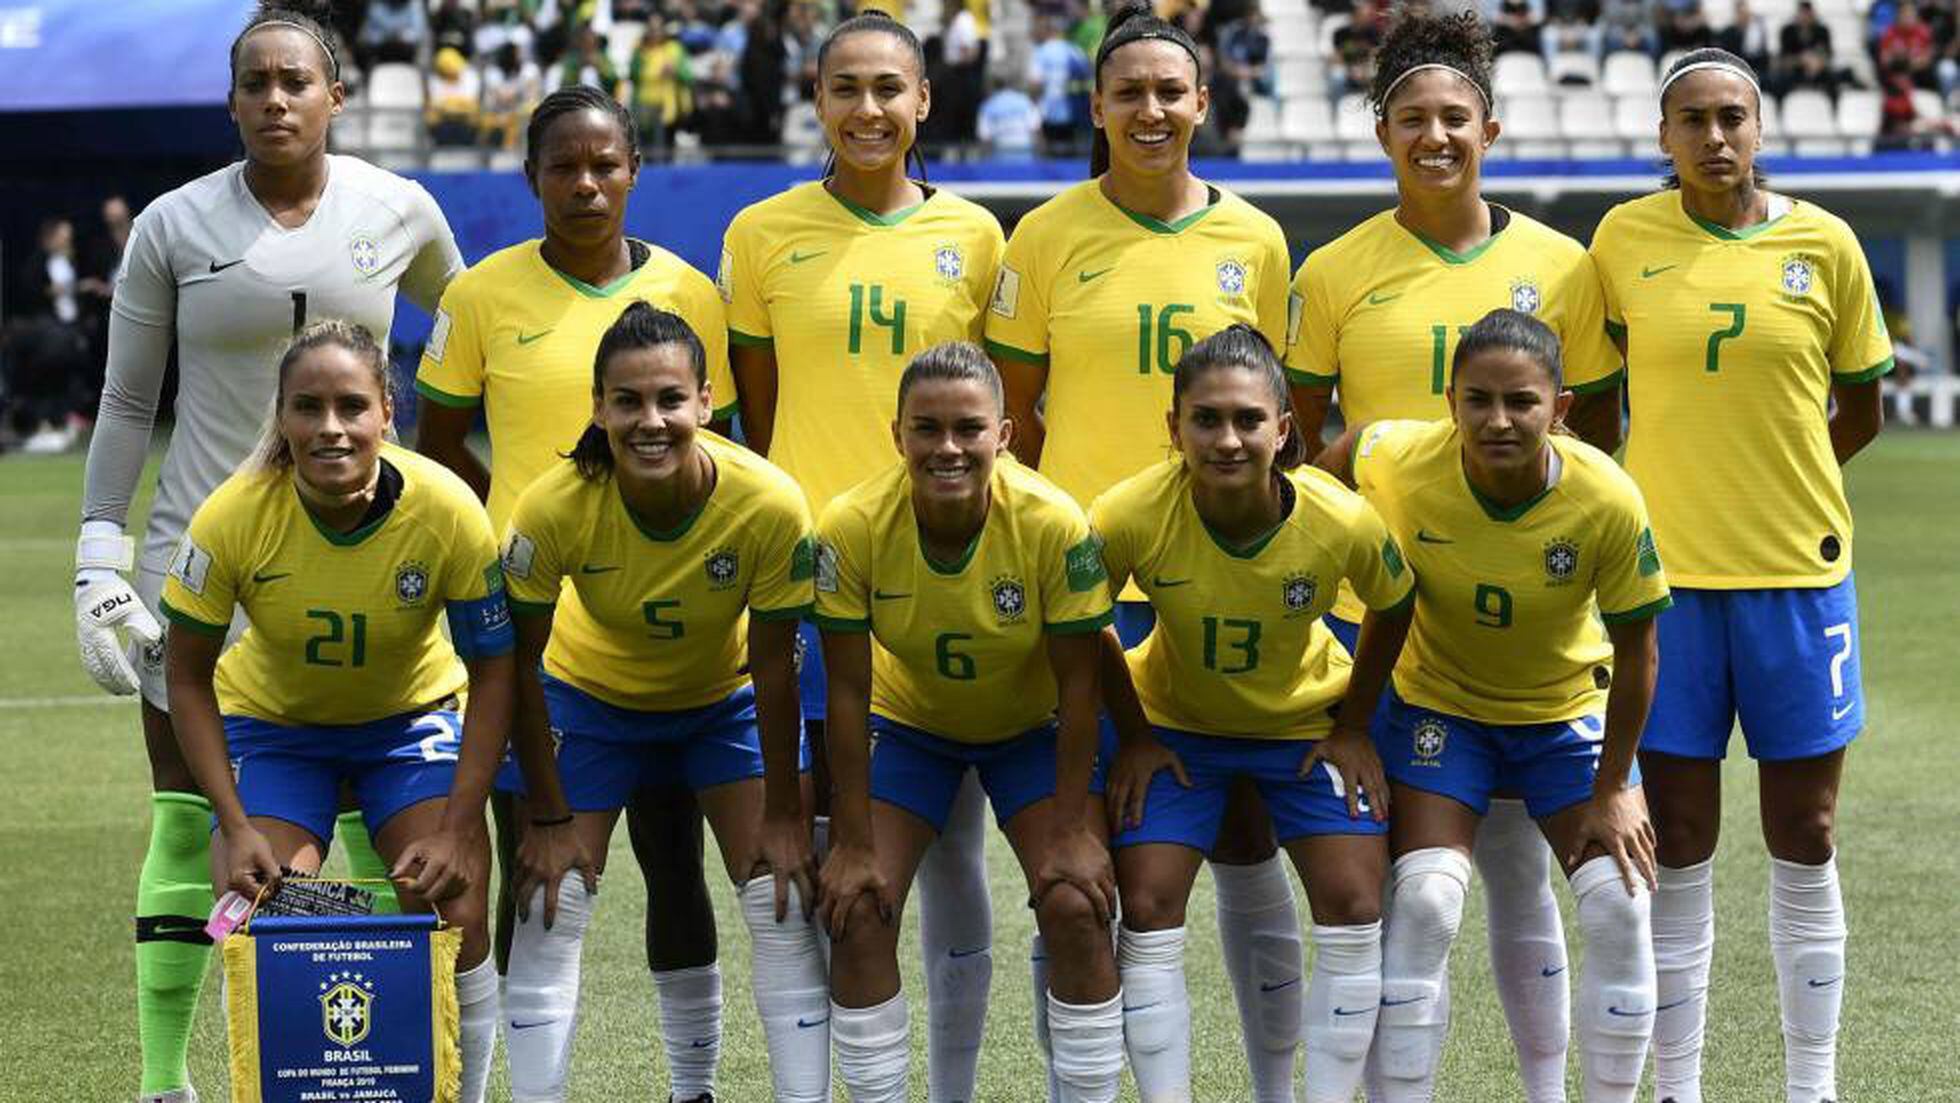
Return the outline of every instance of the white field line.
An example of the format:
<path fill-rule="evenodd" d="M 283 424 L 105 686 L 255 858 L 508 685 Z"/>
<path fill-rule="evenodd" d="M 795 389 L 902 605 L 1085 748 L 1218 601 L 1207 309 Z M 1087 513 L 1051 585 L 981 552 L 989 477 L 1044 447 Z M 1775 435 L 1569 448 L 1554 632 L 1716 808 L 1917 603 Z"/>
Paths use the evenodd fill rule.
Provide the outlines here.
<path fill-rule="evenodd" d="M 135 696 L 115 696 L 104 693 L 88 695 L 14 698 L 0 697 L 0 712 L 24 710 L 133 705 L 140 699 Z"/>

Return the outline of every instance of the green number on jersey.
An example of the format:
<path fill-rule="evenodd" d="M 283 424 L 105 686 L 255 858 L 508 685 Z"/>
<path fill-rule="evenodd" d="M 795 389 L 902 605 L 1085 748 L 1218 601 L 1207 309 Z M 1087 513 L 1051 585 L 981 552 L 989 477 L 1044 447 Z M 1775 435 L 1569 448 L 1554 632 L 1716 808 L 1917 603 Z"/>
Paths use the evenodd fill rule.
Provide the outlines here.
<path fill-rule="evenodd" d="M 1435 324 L 1430 327 L 1432 342 L 1431 382 L 1432 394 L 1445 395 L 1449 376 L 1450 352 L 1450 327 L 1444 324 Z M 1470 327 L 1458 325 L 1455 334 L 1460 338 Z"/>
<path fill-rule="evenodd" d="M 1476 588 L 1474 601 L 1477 613 L 1477 623 L 1482 626 L 1496 628 L 1509 628 L 1513 619 L 1513 596 L 1504 588 L 1490 584 L 1480 583 Z"/>
<path fill-rule="evenodd" d="M 1719 372 L 1719 353 L 1722 342 L 1739 336 L 1743 333 L 1746 319 L 1746 305 L 1738 303 L 1712 303 L 1709 308 L 1713 313 L 1730 315 L 1731 321 L 1727 327 L 1711 333 L 1706 344 L 1705 370 L 1710 373 Z"/>
<path fill-rule="evenodd" d="M 1259 642 L 1262 630 L 1262 623 L 1255 619 L 1222 618 L 1207 615 L 1203 620 L 1204 633 L 1203 662 L 1206 668 L 1227 675 L 1251 672 L 1259 666 Z M 1238 631 L 1240 639 L 1223 641 L 1225 647 L 1240 654 L 1241 658 L 1235 665 L 1220 666 L 1218 660 L 1221 629 Z"/>
<path fill-rule="evenodd" d="M 1165 374 L 1173 374 L 1177 363 L 1194 342 L 1193 334 L 1173 324 L 1177 314 L 1195 314 L 1195 307 L 1189 304 L 1171 303 L 1159 309 L 1147 304 L 1138 304 L 1138 352 L 1137 369 L 1140 374 L 1150 374 L 1153 368 Z"/>
<path fill-rule="evenodd" d="M 973 656 L 955 651 L 952 646 L 955 642 L 972 639 L 971 634 L 948 632 L 938 636 L 935 642 L 935 652 L 938 671 L 944 677 L 955 680 L 974 680 L 978 674 Z"/>
<path fill-rule="evenodd" d="M 862 350 L 863 332 L 867 313 L 871 325 L 887 327 L 891 330 L 890 352 L 894 355 L 902 355 L 905 350 L 905 321 L 906 305 L 904 300 L 894 298 L 890 315 L 884 314 L 884 292 L 882 285 L 874 284 L 868 286 L 861 284 L 851 284 L 849 288 L 851 303 L 848 343 L 848 353 L 857 354 Z"/>
<path fill-rule="evenodd" d="M 663 609 L 678 609 L 683 602 L 677 600 L 653 600 L 643 603 L 643 615 L 650 628 L 649 636 L 654 639 L 665 640 L 678 639 L 684 637 L 684 623 L 678 619 L 662 619 L 661 614 Z"/>
<path fill-rule="evenodd" d="M 326 610 L 307 610 L 305 616 L 310 620 L 319 620 L 325 623 L 325 631 L 307 640 L 304 661 L 310 665 L 333 667 L 362 667 L 365 663 L 365 643 L 367 616 L 357 612 L 343 618 L 342 614 Z M 344 657 L 336 657 L 327 653 L 327 648 L 338 648 L 343 644 L 351 644 L 350 653 Z M 351 642 L 348 631 L 348 621 L 351 621 Z"/>

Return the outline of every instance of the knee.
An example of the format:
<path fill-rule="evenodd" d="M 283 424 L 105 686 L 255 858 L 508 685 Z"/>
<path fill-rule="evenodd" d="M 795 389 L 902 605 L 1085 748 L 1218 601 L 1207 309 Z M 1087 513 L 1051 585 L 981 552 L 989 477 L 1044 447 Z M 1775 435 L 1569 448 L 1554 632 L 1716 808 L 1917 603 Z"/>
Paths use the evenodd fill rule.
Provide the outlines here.
<path fill-rule="evenodd" d="M 1713 810 L 1669 808 L 1665 814 L 1660 814 L 1658 808 L 1652 819 L 1657 845 L 1657 859 L 1662 864 L 1676 869 L 1697 864 L 1712 857 L 1717 842 L 1719 826 L 1719 811 Z"/>
<path fill-rule="evenodd" d="M 1324 879 L 1311 889 L 1310 906 L 1317 924 L 1328 926 L 1355 926 L 1373 923 L 1382 918 L 1382 889 L 1378 880 L 1355 877 Z"/>
<path fill-rule="evenodd" d="M 1054 956 L 1066 957 L 1095 940 L 1108 941 L 1108 933 L 1089 898 L 1076 886 L 1064 883 L 1051 886 L 1038 903 L 1036 913 L 1038 927 Z"/>
<path fill-rule="evenodd" d="M 868 895 L 861 895 L 846 909 L 842 936 L 832 933 L 832 948 L 833 968 L 840 972 L 857 969 L 885 958 L 895 958 L 898 925 L 896 915 L 889 925 L 880 914 L 874 900 Z"/>
<path fill-rule="evenodd" d="M 1835 804 L 1822 803 L 1799 809 L 1762 817 L 1766 845 L 1772 856 L 1784 861 L 1808 865 L 1818 865 L 1830 859 L 1835 851 Z"/>
<path fill-rule="evenodd" d="M 1422 943 L 1447 945 L 1455 937 L 1460 926 L 1469 873 L 1469 862 L 1461 853 L 1445 848 L 1427 848 L 1406 853 L 1394 863 L 1392 918 L 1390 929 L 1398 942 L 1408 938 Z"/>
<path fill-rule="evenodd" d="M 1124 926 L 1135 931 L 1160 931 L 1184 926 L 1187 901 L 1186 896 L 1165 886 L 1144 883 L 1123 886 L 1121 896 Z M 1080 893 L 1071 891 L 1072 895 L 1080 897 Z"/>

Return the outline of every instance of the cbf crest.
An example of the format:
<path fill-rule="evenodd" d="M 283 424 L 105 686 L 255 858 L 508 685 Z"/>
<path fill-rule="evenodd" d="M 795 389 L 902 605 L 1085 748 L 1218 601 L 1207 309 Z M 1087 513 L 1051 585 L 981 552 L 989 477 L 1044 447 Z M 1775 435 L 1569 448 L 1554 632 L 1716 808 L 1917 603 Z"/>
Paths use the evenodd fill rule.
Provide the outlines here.
<path fill-rule="evenodd" d="M 1542 303 L 1541 290 L 1536 282 L 1527 278 L 1513 281 L 1510 289 L 1511 309 L 1519 313 L 1535 316 Z"/>
<path fill-rule="evenodd" d="M 400 604 L 406 606 L 420 605 L 426 598 L 429 591 L 429 575 L 426 565 L 418 561 L 407 561 L 398 565 L 395 577 L 395 591 Z"/>
<path fill-rule="evenodd" d="M 964 254 L 957 244 L 945 243 L 936 247 L 933 256 L 934 271 L 939 280 L 947 284 L 956 283 L 963 278 L 965 271 Z"/>
<path fill-rule="evenodd" d="M 704 560 L 704 569 L 711 590 L 723 590 L 733 586 L 736 582 L 739 574 L 739 555 L 733 548 L 719 547 L 709 553 Z"/>
<path fill-rule="evenodd" d="M 1545 545 L 1543 556 L 1548 585 L 1561 585 L 1572 581 L 1578 570 L 1581 550 L 1576 542 L 1566 537 L 1557 537 Z"/>
<path fill-rule="evenodd" d="M 1440 757 L 1444 751 L 1448 734 L 1446 725 L 1434 717 L 1425 717 L 1416 724 L 1412 733 L 1413 766 L 1440 766 Z"/>
<path fill-rule="evenodd" d="M 323 1031 L 328 1040 L 342 1047 L 354 1046 L 368 1036 L 372 1019 L 372 1007 L 375 996 L 373 983 L 358 972 L 336 972 L 320 983 L 321 993 L 319 1000 L 321 1006 Z"/>
<path fill-rule="evenodd" d="M 1809 294 L 1815 282 L 1815 266 L 1811 259 L 1798 253 L 1783 258 L 1780 267 L 1780 290 L 1786 297 L 1801 298 Z"/>
<path fill-rule="evenodd" d="M 1245 293 L 1248 280 L 1248 270 L 1244 263 L 1235 258 L 1227 258 L 1218 262 L 1216 269 L 1217 286 L 1221 294 L 1227 296 L 1239 296 Z"/>
<path fill-rule="evenodd" d="M 1000 620 L 1005 623 L 1019 622 L 1025 615 L 1027 607 L 1025 588 L 1018 578 L 1004 576 L 993 580 L 990 590 L 993 608 Z"/>
<path fill-rule="evenodd" d="M 356 234 L 349 242 L 350 258 L 355 269 L 365 278 L 372 278 L 381 268 L 381 253 L 380 246 L 373 237 L 365 234 Z"/>
<path fill-rule="evenodd" d="M 1317 582 L 1314 577 L 1304 574 L 1293 574 L 1285 578 L 1282 583 L 1282 601 L 1289 614 L 1304 612 L 1311 607 L 1317 594 Z"/>

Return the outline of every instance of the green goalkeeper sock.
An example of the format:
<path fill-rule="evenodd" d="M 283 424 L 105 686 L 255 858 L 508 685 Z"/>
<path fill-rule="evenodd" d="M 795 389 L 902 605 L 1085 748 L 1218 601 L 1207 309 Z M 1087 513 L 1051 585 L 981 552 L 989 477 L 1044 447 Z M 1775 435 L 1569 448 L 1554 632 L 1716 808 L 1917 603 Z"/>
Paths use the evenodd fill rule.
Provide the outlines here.
<path fill-rule="evenodd" d="M 211 946 L 203 928 L 213 904 L 208 858 L 211 806 L 203 797 L 183 792 L 157 792 L 152 795 L 152 831 L 137 891 L 136 946 L 137 1008 L 142 1059 L 141 1092 L 151 1094 L 182 1088 L 188 1084 L 187 1049 Z"/>
<path fill-rule="evenodd" d="M 359 880 L 388 880 L 388 868 L 374 847 L 360 811 L 342 813 L 336 820 L 336 835 L 348 862 L 349 877 Z M 399 914 L 400 908 L 391 884 L 360 886 L 376 893 L 375 909 L 375 914 Z"/>

